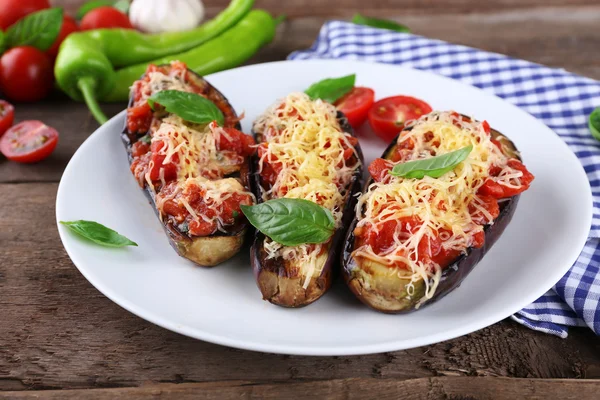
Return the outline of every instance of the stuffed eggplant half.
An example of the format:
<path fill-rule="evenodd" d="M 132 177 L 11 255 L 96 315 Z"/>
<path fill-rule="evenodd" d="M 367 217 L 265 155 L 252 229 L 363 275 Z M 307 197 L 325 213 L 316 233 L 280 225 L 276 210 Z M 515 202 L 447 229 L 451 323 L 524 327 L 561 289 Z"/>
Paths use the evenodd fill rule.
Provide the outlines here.
<path fill-rule="evenodd" d="M 367 305 L 382 312 L 399 313 L 413 311 L 442 297 L 458 286 L 501 235 L 514 213 L 520 194 L 530 186 L 533 176 L 522 163 L 514 144 L 498 132 L 491 129 L 487 121 L 479 122 L 453 112 L 433 112 L 410 123 L 399 135 L 381 157 L 368 166 L 371 177 L 358 201 L 355 218 L 349 229 L 342 257 L 344 279 L 354 294 Z"/>
<path fill-rule="evenodd" d="M 285 246 L 257 231 L 251 250 L 251 261 L 257 284 L 264 298 L 274 304 L 287 307 L 300 307 L 310 304 L 322 296 L 331 285 L 334 273 L 339 264 L 339 249 L 347 227 L 353 218 L 356 195 L 360 192 L 362 184 L 362 154 L 347 119 L 333 105 L 319 99 L 311 100 L 305 93 L 292 93 L 271 107 L 255 121 L 253 128 L 258 149 L 252 164 L 253 190 L 259 203 L 275 199 L 304 199 L 315 203 L 330 211 L 335 225 L 334 233 L 328 240 L 322 243 Z"/>
<path fill-rule="evenodd" d="M 230 258 L 240 250 L 246 230 L 247 222 L 240 210 L 240 205 L 254 204 L 254 197 L 248 188 L 248 157 L 255 151 L 253 138 L 240 132 L 239 120 L 234 110 L 225 97 L 205 80 L 186 68 L 185 64 L 175 61 L 169 65 L 149 66 L 144 76 L 133 84 L 128 108 L 126 125 L 122 136 L 129 158 L 131 171 L 154 207 L 172 246 L 182 256 L 202 266 L 214 266 Z M 215 121 L 201 123 L 189 121 L 185 115 L 172 110 L 184 109 L 178 101 L 189 101 L 188 94 L 207 103 L 221 120 L 220 124 Z M 153 96 L 160 92 L 163 96 L 167 90 L 170 96 L 167 108 L 158 102 L 152 103 Z"/>

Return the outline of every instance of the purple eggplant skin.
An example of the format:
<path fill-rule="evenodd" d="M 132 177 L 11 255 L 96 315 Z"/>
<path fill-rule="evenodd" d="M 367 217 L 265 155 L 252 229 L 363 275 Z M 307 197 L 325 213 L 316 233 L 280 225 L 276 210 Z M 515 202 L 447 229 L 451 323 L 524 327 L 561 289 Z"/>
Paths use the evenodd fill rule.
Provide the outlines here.
<path fill-rule="evenodd" d="M 227 232 L 218 232 L 209 236 L 201 237 L 190 237 L 178 229 L 170 220 L 161 221 L 170 244 L 179 255 L 203 267 L 213 267 L 229 259 L 239 252 L 242 246 L 247 229 L 247 222 L 240 218 L 238 223 L 228 228 Z M 237 114 L 224 95 L 199 75 L 189 70 L 189 78 L 199 87 L 204 88 L 203 93 L 212 100 L 216 100 L 221 109 L 225 107 L 224 114 L 233 120 L 237 120 Z M 127 128 L 127 121 L 121 134 L 121 138 L 127 153 L 130 166 L 133 159 L 131 152 L 133 144 L 147 133 L 130 132 Z M 143 190 L 160 221 L 161 218 L 155 200 L 155 194 L 146 184 Z M 244 163 L 237 176 L 241 181 L 244 187 L 249 188 L 249 167 Z M 235 128 L 241 131 L 241 124 L 236 121 Z M 129 106 L 133 105 L 133 96 L 129 101 Z"/>
<path fill-rule="evenodd" d="M 267 260 L 263 244 L 266 236 L 256 230 L 251 248 L 251 264 L 258 287 L 262 293 L 263 299 L 280 306 L 294 308 L 306 306 L 320 298 L 330 287 L 339 270 L 339 251 L 346 233 L 346 228 L 352 221 L 357 200 L 356 194 L 360 192 L 363 182 L 363 156 L 359 144 L 356 149 L 360 163 L 353 176 L 342 217 L 342 226 L 333 235 L 325 263 L 320 275 L 311 279 L 306 289 L 303 288 L 305 277 L 300 274 L 297 268 L 291 267 L 287 262 L 280 258 Z M 262 202 L 263 194 L 266 190 L 262 185 L 258 167 L 258 157 L 254 156 L 251 162 L 251 186 L 258 203 Z M 338 111 L 337 118 L 342 130 L 354 136 L 354 132 L 343 113 Z M 261 135 L 254 132 L 257 144 L 261 142 Z"/>
<path fill-rule="evenodd" d="M 425 284 L 423 280 L 414 282 L 412 295 L 408 295 L 407 290 L 408 279 L 375 273 L 378 269 L 387 267 L 363 261 L 359 263 L 352 255 L 355 245 L 355 239 L 354 230 L 358 221 L 354 219 L 348 230 L 341 257 L 343 278 L 350 289 L 358 299 L 371 308 L 384 313 L 395 314 L 413 312 L 442 298 L 460 285 L 463 281 L 499 238 L 512 218 L 520 196 L 518 195 L 499 202 L 500 212 L 493 224 L 484 226 L 485 240 L 484 245 L 480 248 L 470 248 L 444 269 L 437 289 L 430 299 L 421 302 L 425 292 Z M 501 142 L 504 153 L 520 160 L 520 156 L 513 142 L 508 139 L 497 131 L 492 129 L 490 134 Z M 383 154 L 382 158 L 386 158 L 394 152 L 397 140 L 397 136 Z M 373 180 L 369 179 L 365 186 L 365 192 Z"/>

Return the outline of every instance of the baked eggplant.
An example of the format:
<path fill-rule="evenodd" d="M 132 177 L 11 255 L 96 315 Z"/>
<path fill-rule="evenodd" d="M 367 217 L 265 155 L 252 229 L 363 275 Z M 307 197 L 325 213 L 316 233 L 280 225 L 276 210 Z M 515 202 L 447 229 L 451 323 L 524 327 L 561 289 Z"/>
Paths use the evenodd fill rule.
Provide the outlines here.
<path fill-rule="evenodd" d="M 358 299 L 375 310 L 387 313 L 407 313 L 438 300 L 460 285 L 465 278 L 500 237 L 514 214 L 521 192 L 528 188 L 533 178 L 521 162 L 520 156 L 513 142 L 489 126 L 485 121 L 481 123 L 453 112 L 443 113 L 435 112 L 417 120 L 397 136 L 380 158 L 370 165 L 369 171 L 373 177 L 367 181 L 357 207 L 356 215 L 349 228 L 342 253 L 342 272 L 345 282 Z M 396 197 L 408 195 L 390 184 L 412 185 L 425 191 L 430 189 L 429 185 L 435 178 L 419 183 L 419 179 L 402 178 L 389 176 L 390 168 L 399 163 L 435 156 L 435 145 L 442 146 L 444 135 L 434 134 L 432 127 L 423 124 L 442 120 L 466 134 L 465 127 L 474 131 L 472 139 L 464 140 L 451 136 L 446 142 L 456 141 L 465 144 L 471 142 L 479 149 L 483 148 L 481 155 L 470 155 L 459 170 L 452 168 L 447 182 L 467 180 L 467 164 L 472 157 L 484 159 L 491 156 L 499 165 L 490 163 L 485 178 L 485 168 L 481 170 L 472 193 L 467 189 L 452 195 L 452 186 L 448 188 L 448 195 L 441 196 L 443 203 L 436 203 L 438 194 L 431 190 L 431 195 L 398 201 Z M 463 232 L 458 225 L 449 230 L 432 217 L 427 224 L 424 220 L 431 214 L 425 212 L 426 206 L 417 209 L 418 204 L 429 202 L 431 210 L 435 204 L 441 205 L 441 213 L 452 213 L 454 201 L 462 207 L 464 220 L 464 226 L 480 225 L 470 234 L 466 234 L 456 250 L 455 234 Z M 393 190 L 385 195 L 393 199 L 383 207 L 378 201 L 385 203 L 388 197 L 374 197 L 383 190 Z M 378 210 L 379 219 L 370 220 L 369 210 Z M 471 198 L 469 203 L 459 204 L 461 198 Z M 513 187 L 506 187 L 497 182 L 511 182 Z M 479 209 L 481 203 L 481 207 L 489 212 L 489 216 Z M 394 202 L 404 206 L 394 209 Z M 430 229 L 431 225 L 437 226 L 437 231 Z M 394 240 L 393 244 L 388 240 L 391 235 Z M 412 132 L 420 127 L 420 133 Z M 423 135 L 423 139 L 418 139 L 416 135 Z M 425 234 L 419 238 L 422 229 Z M 500 172 L 498 165 L 504 166 Z M 515 173 L 510 179 L 510 171 Z"/>
<path fill-rule="evenodd" d="M 121 138 L 126 148 L 131 170 L 162 223 L 170 243 L 179 255 L 201 266 L 214 266 L 234 256 L 241 248 L 247 229 L 247 222 L 240 210 L 240 204 L 254 204 L 254 198 L 249 189 L 248 157 L 254 150 L 252 136 L 242 134 L 238 116 L 223 94 L 204 79 L 178 61 L 167 65 L 150 65 L 146 73 L 132 87 L 127 113 L 127 119 Z M 153 94 L 164 90 L 177 90 L 198 94 L 212 101 L 224 115 L 223 127 L 213 123 L 202 125 L 190 123 L 158 106 L 152 111 L 146 99 Z"/>
<path fill-rule="evenodd" d="M 317 100 L 318 108 L 326 110 L 336 126 L 336 137 L 343 137 L 345 152 L 343 166 L 346 170 L 344 178 L 340 178 L 339 187 L 333 185 L 340 194 L 341 201 L 333 208 L 337 211 L 337 229 L 328 242 L 318 245 L 303 245 L 292 248 L 279 245 L 257 230 L 251 249 L 251 262 L 256 281 L 264 299 L 276 305 L 287 307 L 300 307 L 308 305 L 322 296 L 329 288 L 339 268 L 339 252 L 347 227 L 351 222 L 356 201 L 356 196 L 361 190 L 363 181 L 362 174 L 363 155 L 347 118 L 330 104 Z M 284 186 L 286 171 L 283 163 L 273 169 L 277 162 L 270 156 L 267 130 L 278 128 L 264 121 L 264 115 L 254 124 L 253 131 L 258 146 L 258 154 L 253 157 L 251 165 L 251 180 L 252 188 L 258 203 L 278 197 L 276 193 Z M 323 191 L 308 189 L 304 186 L 291 188 L 286 196 L 311 200 L 326 207 L 330 207 L 319 196 L 326 196 Z M 296 101 L 305 105 L 312 102 L 305 94 L 294 93 L 265 113 L 280 112 L 284 113 L 291 110 L 290 114 L 297 115 L 292 106 L 282 111 L 282 104 L 287 104 L 291 101 Z M 309 132 L 318 141 L 325 137 L 325 130 Z M 319 164 L 317 158 L 324 161 L 326 156 L 317 149 L 312 163 Z M 303 165 L 310 165 L 309 156 L 302 155 Z M 300 121 L 311 119 L 304 114 Z M 302 253 L 303 246 L 312 249 Z M 291 174 L 299 173 L 301 167 Z M 300 190 L 295 194 L 290 194 L 295 190 Z M 320 186 L 322 181 L 317 179 Z"/>

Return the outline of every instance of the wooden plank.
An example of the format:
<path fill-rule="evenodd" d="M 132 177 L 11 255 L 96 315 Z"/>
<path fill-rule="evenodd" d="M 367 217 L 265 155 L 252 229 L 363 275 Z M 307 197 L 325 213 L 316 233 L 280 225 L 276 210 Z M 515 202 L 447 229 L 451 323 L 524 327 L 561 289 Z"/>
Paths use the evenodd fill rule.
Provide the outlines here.
<path fill-rule="evenodd" d="M 442 15 L 404 15 L 401 9 L 388 16 L 401 20 L 411 26 L 415 33 L 477 47 L 566 69 L 600 79 L 600 60 L 597 56 L 597 45 L 600 41 L 600 32 L 597 28 L 597 22 L 600 18 L 600 7 L 559 8 L 530 9 L 490 14 Z M 59 130 L 61 135 L 57 150 L 49 159 L 38 165 L 21 165 L 0 159 L 0 182 L 58 181 L 69 159 L 79 146 L 98 126 L 82 104 L 72 102 L 64 96 L 58 95 L 45 101 L 32 104 L 21 104 L 17 106 L 17 119 L 39 119 Z M 250 63 L 263 62 L 284 59 L 291 51 L 308 48 L 315 38 L 326 18 L 312 17 L 293 19 L 282 25 L 275 41 L 252 59 Z M 112 116 L 124 108 L 125 103 L 102 105 L 108 116 Z"/>
<path fill-rule="evenodd" d="M 577 381 L 571 380 L 486 378 L 473 377 L 433 377 L 407 380 L 363 378 L 304 382 L 280 383 L 254 383 L 246 381 L 235 381 L 188 384 L 167 384 L 149 385 L 138 388 L 124 388 L 114 389 L 29 391 L 0 393 L 0 399 L 24 399 L 67 400 L 84 398 L 90 400 L 103 400 L 119 398 L 140 399 L 151 397 L 155 399 L 207 399 L 221 400 L 247 398 L 272 399 L 309 399 L 340 400 L 365 399 L 369 398 L 383 400 L 389 399 L 426 400 L 465 399 L 492 400 L 511 400 L 518 399 L 527 400 L 542 399 L 575 400 L 596 399 L 600 386 L 600 380 Z"/>
<path fill-rule="evenodd" d="M 231 349 L 188 338 L 153 325 L 127 312 L 103 296 L 82 277 L 64 251 L 56 230 L 54 208 L 57 183 L 0 184 L 0 263 L 0 308 L 2 312 L 0 327 L 0 390 L 84 388 L 139 386 L 146 382 L 179 383 L 224 380 L 243 380 L 251 382 L 271 382 L 370 377 L 406 379 L 440 376 L 502 376 L 544 378 L 600 378 L 600 342 L 589 329 L 571 329 L 570 337 L 566 340 L 532 331 L 508 320 L 461 338 L 412 350 L 351 357 L 318 357 L 284 356 Z"/>

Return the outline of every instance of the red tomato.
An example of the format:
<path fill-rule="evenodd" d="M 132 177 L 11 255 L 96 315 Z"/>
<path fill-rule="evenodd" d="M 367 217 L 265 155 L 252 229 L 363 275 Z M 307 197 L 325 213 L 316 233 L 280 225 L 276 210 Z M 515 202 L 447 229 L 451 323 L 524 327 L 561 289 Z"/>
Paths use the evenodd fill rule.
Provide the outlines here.
<path fill-rule="evenodd" d="M 115 8 L 108 6 L 96 8 L 88 12 L 81 21 L 80 27 L 81 31 L 105 28 L 119 28 L 134 29 L 129 20 L 128 16 Z"/>
<path fill-rule="evenodd" d="M 404 96 L 395 96 L 382 99 L 376 102 L 370 109 L 368 115 L 369 123 L 375 134 L 388 143 L 403 129 L 406 121 L 418 118 L 423 115 L 432 111 L 431 107 L 423 101 L 412 97 Z"/>
<path fill-rule="evenodd" d="M 252 136 L 247 135 L 234 128 L 224 128 L 225 134 L 220 135 L 218 149 L 221 150 L 230 150 L 242 156 L 247 156 L 252 155 L 256 151 L 255 147 L 255 142 Z"/>
<path fill-rule="evenodd" d="M 0 140 L 0 151 L 9 159 L 17 162 L 28 163 L 32 163 L 40 161 L 48 157 L 54 150 L 58 142 L 58 132 L 40 121 L 32 120 L 24 121 L 12 127 L 4 134 Z"/>
<path fill-rule="evenodd" d="M 32 13 L 40 10 L 49 8 L 50 6 L 48 0 L 0 0 L 0 29 L 5 30 L 10 26 L 25 16 Z"/>
<path fill-rule="evenodd" d="M 374 104 L 375 94 L 372 89 L 364 87 L 354 87 L 350 92 L 338 100 L 334 104 L 338 110 L 345 114 L 351 126 L 355 129 L 359 127 L 366 121 L 369 109 Z"/>
<path fill-rule="evenodd" d="M 484 195 L 491 196 L 497 199 L 507 198 L 518 195 L 528 189 L 531 183 L 534 179 L 534 177 L 520 161 L 516 159 L 510 159 L 508 162 L 508 166 L 523 173 L 522 177 L 518 179 L 521 185 L 517 188 L 508 187 L 490 179 L 487 179 L 478 191 L 478 195 Z"/>
<path fill-rule="evenodd" d="M 0 100 L 0 137 L 5 133 L 7 129 L 11 127 L 14 121 L 14 107 L 9 103 L 3 100 Z"/>
<path fill-rule="evenodd" d="M 78 31 L 78 27 L 76 21 L 70 16 L 65 14 L 63 18 L 61 29 L 57 38 L 54 43 L 54 44 L 45 52 L 53 58 L 57 56 L 59 49 L 60 45 L 64 40 L 67 36 L 74 32 Z"/>
<path fill-rule="evenodd" d="M 8 50 L 0 59 L 0 88 L 5 95 L 10 99 L 19 102 L 31 102 L 39 100 L 47 96 L 53 86 L 53 68 L 52 63 L 48 55 L 33 47 L 29 46 L 21 46 Z"/>

